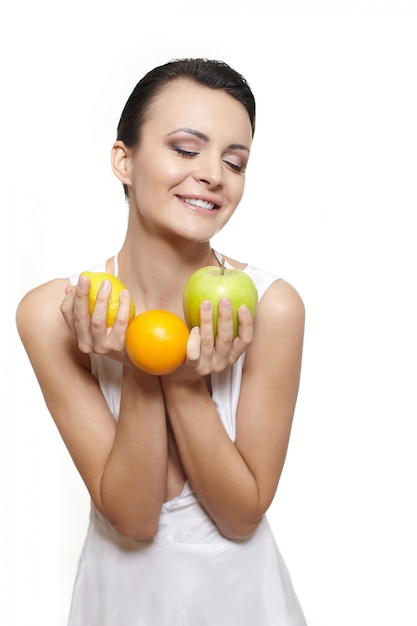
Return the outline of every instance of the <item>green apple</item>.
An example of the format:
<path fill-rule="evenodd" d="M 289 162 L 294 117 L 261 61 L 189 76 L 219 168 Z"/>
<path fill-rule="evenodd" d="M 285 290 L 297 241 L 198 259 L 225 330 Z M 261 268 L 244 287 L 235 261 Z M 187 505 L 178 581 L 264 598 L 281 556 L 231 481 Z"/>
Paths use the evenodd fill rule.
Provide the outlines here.
<path fill-rule="evenodd" d="M 226 297 L 230 300 L 232 307 L 234 330 L 234 338 L 238 333 L 238 319 L 237 315 L 238 309 L 241 305 L 247 305 L 252 317 L 254 317 L 258 300 L 258 292 L 253 280 L 243 271 L 232 268 L 224 268 L 224 259 L 222 267 L 214 266 L 205 266 L 192 273 L 185 286 L 183 296 L 183 306 L 185 319 L 189 328 L 200 325 L 200 305 L 205 300 L 210 300 L 213 308 L 214 337 L 217 333 L 218 303 L 222 297 Z"/>

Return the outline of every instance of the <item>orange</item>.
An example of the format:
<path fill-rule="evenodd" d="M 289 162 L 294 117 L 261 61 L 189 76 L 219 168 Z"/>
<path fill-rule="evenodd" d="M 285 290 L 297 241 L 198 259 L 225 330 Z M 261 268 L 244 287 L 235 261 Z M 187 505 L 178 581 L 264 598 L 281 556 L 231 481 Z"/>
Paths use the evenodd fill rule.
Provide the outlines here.
<path fill-rule="evenodd" d="M 105 280 L 109 280 L 111 284 L 111 291 L 109 296 L 107 318 L 107 327 L 113 326 L 119 305 L 120 292 L 127 288 L 125 286 L 116 276 L 105 272 L 97 272 L 85 271 L 80 274 L 90 279 L 89 300 L 89 312 L 92 316 L 97 296 L 101 283 Z M 135 313 L 135 308 L 132 298 L 130 304 L 130 313 L 129 320 L 133 320 Z"/>
<path fill-rule="evenodd" d="M 128 326 L 125 338 L 125 345 L 128 356 L 135 366 L 150 374 L 157 375 L 162 375 L 170 373 L 183 363 L 186 355 L 186 347 L 190 331 L 184 321 L 172 312 L 157 309 L 143 312 L 134 318 Z"/>

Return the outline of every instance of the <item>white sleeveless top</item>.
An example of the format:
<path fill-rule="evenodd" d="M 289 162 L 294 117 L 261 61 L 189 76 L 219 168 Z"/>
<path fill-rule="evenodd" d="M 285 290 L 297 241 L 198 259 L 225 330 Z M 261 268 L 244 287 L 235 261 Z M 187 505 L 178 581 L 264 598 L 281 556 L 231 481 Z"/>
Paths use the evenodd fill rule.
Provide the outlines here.
<path fill-rule="evenodd" d="M 187 482 L 180 495 L 164 504 L 161 511 L 158 535 L 151 541 L 135 541 L 121 536 L 92 505 L 89 528 L 79 563 L 68 626 L 305 626 L 305 621 L 288 573 L 273 536 L 266 516 L 251 537 L 235 542 L 222 536 Z M 234 441 L 236 433 L 236 415 L 244 358 L 243 354 L 234 366 L 212 376 L 212 396 L 221 420 L 230 438 Z M 122 365 L 107 357 L 91 355 L 92 369 L 114 418 L 118 420 L 121 392 Z M 268 287 L 279 277 L 249 265 L 244 270 L 255 282 L 260 299 Z M 93 267 L 91 271 L 105 271 L 105 262 Z M 74 285 L 79 276 L 70 279 Z M 114 272 L 117 276 L 117 256 Z"/>

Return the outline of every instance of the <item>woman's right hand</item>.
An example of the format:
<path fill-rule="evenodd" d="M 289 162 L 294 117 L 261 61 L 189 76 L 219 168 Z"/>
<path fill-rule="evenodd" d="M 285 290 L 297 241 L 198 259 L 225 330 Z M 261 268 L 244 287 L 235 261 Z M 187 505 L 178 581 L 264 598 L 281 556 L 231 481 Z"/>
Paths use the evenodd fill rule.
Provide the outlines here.
<path fill-rule="evenodd" d="M 88 354 L 94 353 L 108 356 L 130 367 L 134 367 L 127 355 L 125 348 L 125 336 L 129 321 L 130 307 L 130 295 L 127 290 L 123 290 L 120 295 L 120 302 L 115 321 L 112 327 L 107 327 L 106 322 L 111 285 L 109 281 L 103 281 L 98 291 L 95 307 L 91 316 L 89 312 L 89 296 L 90 280 L 85 276 L 80 276 L 77 285 L 68 285 L 65 290 L 65 296 L 60 308 L 65 321 L 72 335 L 76 338 L 79 350 L 83 353 Z"/>

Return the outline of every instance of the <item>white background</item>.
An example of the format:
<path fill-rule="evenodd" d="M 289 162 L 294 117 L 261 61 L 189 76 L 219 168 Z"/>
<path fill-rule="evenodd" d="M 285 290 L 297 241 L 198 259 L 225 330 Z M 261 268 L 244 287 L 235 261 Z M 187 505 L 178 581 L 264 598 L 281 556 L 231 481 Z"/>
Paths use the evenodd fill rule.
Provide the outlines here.
<path fill-rule="evenodd" d="M 200 56 L 224 59 L 246 76 L 257 97 L 258 121 L 244 199 L 235 217 L 213 243 L 221 251 L 284 276 L 302 294 L 307 310 L 306 338 L 301 387 L 287 463 L 269 517 L 310 626 L 416 626 L 416 417 L 416 269 L 415 237 L 417 142 L 417 2 L 389 1 L 282 2 L 275 0 L 150 3 L 148 9 L 140 0 L 2 1 L 0 7 L 1 109 L 0 119 L 1 295 L 1 445 L 0 623 L 9 626 L 65 626 L 78 557 L 87 525 L 88 503 L 85 489 L 56 431 L 15 330 L 14 316 L 18 301 L 27 290 L 44 281 L 79 271 L 117 251 L 124 237 L 127 213 L 122 190 L 111 172 L 109 154 L 120 112 L 133 86 L 149 68 L 175 57 Z"/>

